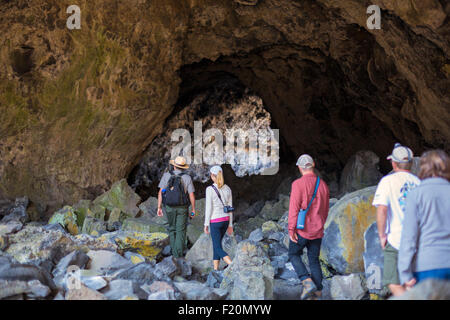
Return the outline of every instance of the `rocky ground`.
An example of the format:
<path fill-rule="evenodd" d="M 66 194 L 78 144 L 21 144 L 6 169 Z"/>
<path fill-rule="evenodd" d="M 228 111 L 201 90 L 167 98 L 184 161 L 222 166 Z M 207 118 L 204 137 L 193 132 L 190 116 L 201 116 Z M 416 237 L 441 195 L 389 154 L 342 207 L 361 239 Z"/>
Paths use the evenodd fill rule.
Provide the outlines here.
<path fill-rule="evenodd" d="M 238 214 L 234 236 L 224 236 L 223 245 L 234 261 L 226 270 L 212 271 L 212 243 L 209 235 L 203 234 L 204 199 L 198 199 L 196 205 L 198 214 L 188 225 L 188 249 L 184 258 L 176 259 L 171 255 L 165 219 L 156 216 L 157 199 L 152 197 L 143 202 L 124 179 L 113 184 L 112 188 L 92 201 L 82 200 L 71 206 L 65 206 L 56 212 L 47 223 L 31 221 L 32 213 L 27 198 L 19 198 L 13 203 L 1 202 L 0 214 L 3 218 L 0 222 L 0 299 L 109 300 L 161 300 L 188 299 L 199 300 L 246 299 L 300 299 L 301 285 L 288 258 L 287 218 L 289 202 L 289 195 L 281 193 L 274 200 L 254 204 Z M 382 253 L 376 231 L 375 210 L 371 205 L 375 187 L 369 186 L 330 200 L 330 209 L 322 245 L 321 260 L 324 277 L 323 299 L 354 300 L 387 298 L 377 283 L 377 267 L 382 272 Z M 365 184 L 376 184 L 379 175 L 374 172 L 373 161 L 359 161 L 365 157 L 354 157 L 348 165 L 349 176 L 345 177 L 350 185 Z M 444 283 L 430 284 L 425 283 L 407 296 L 412 299 L 449 299 L 449 285 Z M 301 259 L 308 265 L 306 251 Z"/>

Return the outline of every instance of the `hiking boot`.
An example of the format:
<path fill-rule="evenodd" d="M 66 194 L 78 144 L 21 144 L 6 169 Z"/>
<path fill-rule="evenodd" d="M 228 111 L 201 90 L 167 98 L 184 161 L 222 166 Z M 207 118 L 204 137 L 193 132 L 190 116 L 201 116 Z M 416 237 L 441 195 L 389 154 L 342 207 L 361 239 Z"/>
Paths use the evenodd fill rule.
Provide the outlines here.
<path fill-rule="evenodd" d="M 316 291 L 317 291 L 317 288 L 313 281 L 311 279 L 307 279 L 302 281 L 302 287 L 301 300 L 304 300 L 308 298 Z"/>

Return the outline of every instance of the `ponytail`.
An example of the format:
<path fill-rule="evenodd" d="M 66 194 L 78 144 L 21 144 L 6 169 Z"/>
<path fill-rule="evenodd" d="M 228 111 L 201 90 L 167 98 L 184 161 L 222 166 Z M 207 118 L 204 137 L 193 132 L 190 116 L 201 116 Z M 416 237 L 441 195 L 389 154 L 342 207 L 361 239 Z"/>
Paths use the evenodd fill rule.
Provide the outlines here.
<path fill-rule="evenodd" d="M 219 171 L 217 175 L 216 176 L 216 180 L 217 180 L 216 182 L 219 188 L 222 188 L 224 184 L 224 179 L 222 171 Z"/>

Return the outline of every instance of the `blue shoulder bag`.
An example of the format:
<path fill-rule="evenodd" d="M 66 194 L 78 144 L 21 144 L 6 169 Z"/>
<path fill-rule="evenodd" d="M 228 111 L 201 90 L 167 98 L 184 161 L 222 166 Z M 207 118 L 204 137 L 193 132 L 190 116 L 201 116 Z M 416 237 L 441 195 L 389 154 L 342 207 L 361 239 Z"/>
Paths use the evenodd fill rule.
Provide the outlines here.
<path fill-rule="evenodd" d="M 321 178 L 317 177 L 315 188 L 311 201 L 310 201 L 306 210 L 300 210 L 298 216 L 297 220 L 297 224 L 296 228 L 302 230 L 304 229 L 306 215 L 309 210 L 312 203 L 315 198 L 319 186 L 320 180 L 320 179 Z"/>

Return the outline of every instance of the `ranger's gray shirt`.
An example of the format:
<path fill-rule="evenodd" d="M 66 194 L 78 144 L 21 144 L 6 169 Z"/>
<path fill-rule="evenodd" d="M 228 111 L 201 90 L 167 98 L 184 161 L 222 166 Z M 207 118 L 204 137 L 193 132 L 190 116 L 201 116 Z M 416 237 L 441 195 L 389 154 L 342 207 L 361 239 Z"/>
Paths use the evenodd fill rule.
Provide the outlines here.
<path fill-rule="evenodd" d="M 405 283 L 413 278 L 413 272 L 417 272 L 438 269 L 450 268 L 450 182 L 442 178 L 437 177 L 424 179 L 421 184 L 409 193 L 407 197 L 399 254 L 398 268 L 401 284 Z"/>
<path fill-rule="evenodd" d="M 193 184 L 192 179 L 188 174 L 184 174 L 184 172 L 180 170 L 175 169 L 173 172 L 174 174 L 181 175 L 183 184 L 187 193 L 191 193 L 195 192 L 195 189 Z M 168 183 L 170 179 L 171 174 L 169 172 L 165 172 L 162 177 L 158 186 L 158 188 L 164 189 L 167 188 Z"/>

